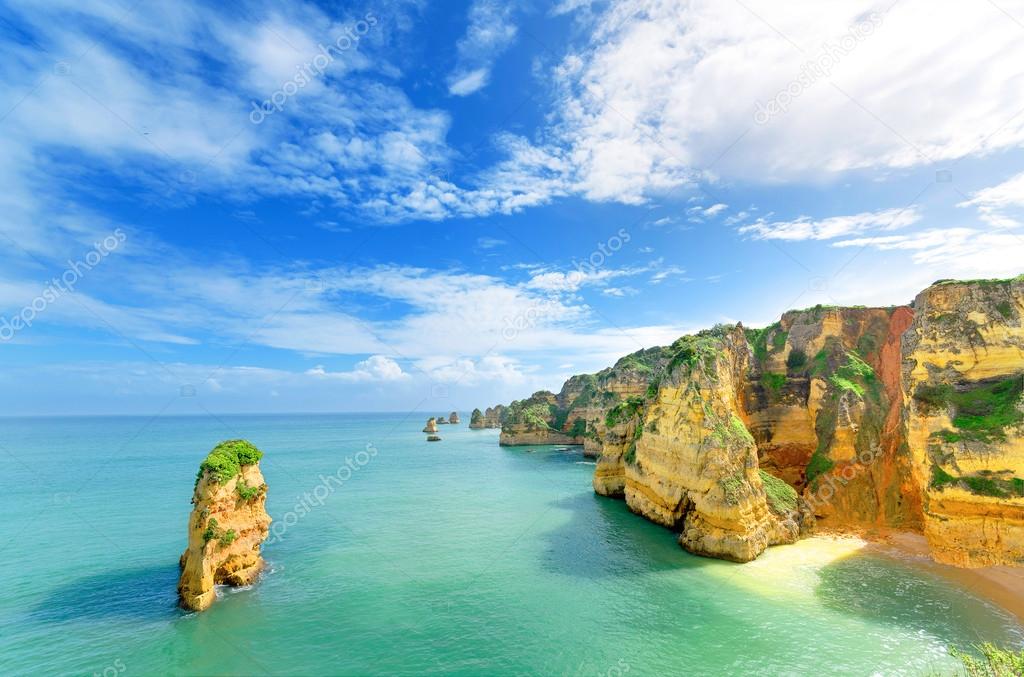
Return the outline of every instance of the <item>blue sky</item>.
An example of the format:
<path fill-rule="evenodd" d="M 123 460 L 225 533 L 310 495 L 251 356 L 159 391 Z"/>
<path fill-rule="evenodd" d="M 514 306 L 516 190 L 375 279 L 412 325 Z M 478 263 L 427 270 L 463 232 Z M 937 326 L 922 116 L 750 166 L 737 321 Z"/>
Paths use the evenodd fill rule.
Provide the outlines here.
<path fill-rule="evenodd" d="M 788 308 L 824 303 L 903 304 L 935 278 L 1015 275 L 1024 272 L 1024 3 L 818 2 L 655 1 L 274 3 L 53 2 L 2 2 L 0 126 L 0 258 L 0 405 L 5 414 L 162 414 L 413 409 L 429 413 L 494 404 L 608 365 L 618 356 L 718 322 L 770 323 Z"/>

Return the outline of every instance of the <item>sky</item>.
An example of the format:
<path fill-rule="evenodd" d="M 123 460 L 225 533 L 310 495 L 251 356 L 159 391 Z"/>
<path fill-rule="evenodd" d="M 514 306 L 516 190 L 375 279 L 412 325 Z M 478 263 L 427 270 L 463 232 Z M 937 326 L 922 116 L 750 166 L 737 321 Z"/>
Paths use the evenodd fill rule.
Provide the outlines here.
<path fill-rule="evenodd" d="M 825 304 L 901 305 L 936 279 L 1014 276 L 1024 271 L 1024 0 L 908 0 L 776 3 L 768 0 L 446 1 L 171 3 L 128 0 L 0 0 L 0 415 L 26 415 L 380 411 L 463 412 L 560 386 L 569 374 L 600 370 L 620 356 L 724 321 L 764 327 L 788 309 Z"/>

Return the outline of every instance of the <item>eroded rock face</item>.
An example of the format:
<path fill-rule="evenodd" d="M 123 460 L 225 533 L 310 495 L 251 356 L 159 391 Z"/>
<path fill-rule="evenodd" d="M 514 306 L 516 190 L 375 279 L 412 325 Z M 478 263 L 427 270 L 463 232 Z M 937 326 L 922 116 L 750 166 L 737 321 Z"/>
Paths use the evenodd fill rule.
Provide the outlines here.
<path fill-rule="evenodd" d="M 820 528 L 866 530 L 884 527 L 921 529 L 920 493 L 913 482 L 901 424 L 900 338 L 914 319 L 911 307 L 867 308 L 815 307 L 807 310 L 786 312 L 778 324 L 758 332 L 749 332 L 755 360 L 743 391 L 746 420 L 758 446 L 760 467 L 800 489 Z"/>
<path fill-rule="evenodd" d="M 742 327 L 706 335 L 693 340 L 691 348 L 684 348 L 678 365 L 664 379 L 653 402 L 647 404 L 636 432 L 635 455 L 625 454 L 625 498 L 629 508 L 655 522 L 679 531 L 679 543 L 686 549 L 696 554 L 742 562 L 754 559 L 770 545 L 795 541 L 799 533 L 796 521 L 780 519 L 769 510 L 758 467 L 756 446 L 742 419 L 739 396 L 750 362 L 750 352 Z"/>
<path fill-rule="evenodd" d="M 432 417 L 427 420 L 425 427 L 422 432 L 427 433 L 437 433 L 438 431 L 436 418 Z"/>
<path fill-rule="evenodd" d="M 193 507 L 189 520 L 187 548 L 180 558 L 181 574 L 178 586 L 180 605 L 187 609 L 198 611 L 208 608 L 216 598 L 214 586 L 218 584 L 241 586 L 253 583 L 265 564 L 260 554 L 261 544 L 267 537 L 271 520 L 265 509 L 267 487 L 259 467 L 260 452 L 249 443 L 239 439 L 219 444 L 201 465 L 192 501 Z"/>
<path fill-rule="evenodd" d="M 461 420 L 457 411 L 453 411 L 448 418 L 448 422 L 451 424 L 460 424 Z"/>
<path fill-rule="evenodd" d="M 924 495 L 924 532 L 936 560 L 960 566 L 1024 565 L 1024 321 L 1024 277 L 1009 281 L 982 281 L 970 283 L 938 283 L 921 293 L 915 301 L 916 321 L 904 337 L 902 372 L 905 389 L 905 423 L 914 476 Z"/>
<path fill-rule="evenodd" d="M 1024 276 L 1012 280 L 938 283 L 919 295 L 913 305 L 888 308 L 821 307 L 785 313 L 779 323 L 758 331 L 727 325 L 622 358 L 613 368 L 569 379 L 557 396 L 545 391 L 512 405 L 505 442 L 543 443 L 565 434 L 570 425 L 581 425 L 585 453 L 598 456 L 593 481 L 595 493 L 624 499 L 633 511 L 677 532 L 682 546 L 699 554 L 743 561 L 757 556 L 766 547 L 823 529 L 870 533 L 890 529 L 924 531 L 939 561 L 965 566 L 1024 564 Z M 531 430 L 523 420 L 540 421 Z"/>

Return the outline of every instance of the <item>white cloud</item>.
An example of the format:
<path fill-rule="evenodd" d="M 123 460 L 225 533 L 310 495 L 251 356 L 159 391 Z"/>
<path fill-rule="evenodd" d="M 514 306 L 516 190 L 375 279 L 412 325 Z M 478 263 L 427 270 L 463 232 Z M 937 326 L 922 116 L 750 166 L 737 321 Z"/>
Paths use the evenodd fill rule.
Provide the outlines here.
<path fill-rule="evenodd" d="M 486 68 L 478 68 L 452 77 L 449 82 L 449 92 L 456 96 L 467 96 L 481 89 L 487 84 L 489 77 L 489 70 Z"/>
<path fill-rule="evenodd" d="M 699 172 L 769 183 L 797 180 L 819 181 L 852 169 L 908 167 L 1018 146 L 1024 141 L 1024 90 L 1005 85 L 1020 78 L 1024 52 L 1019 26 L 988 4 L 938 3 L 910 0 L 880 5 L 869 0 L 838 4 L 808 0 L 784 6 L 766 0 L 732 4 L 712 1 L 625 0 L 613 4 L 594 22 L 590 44 L 568 55 L 557 72 L 568 98 L 561 111 L 560 133 L 578 170 L 578 187 L 588 198 L 632 203 L 688 183 Z M 842 57 L 827 78 L 805 89 L 786 111 L 762 126 L 754 122 L 756 103 L 768 101 L 799 77 L 806 63 L 822 51 L 823 41 L 837 42 L 872 11 L 883 13 L 880 26 Z M 1019 1 L 1006 11 L 1022 14 Z"/>
<path fill-rule="evenodd" d="M 717 203 L 703 210 L 703 215 L 707 217 L 712 217 L 720 213 L 729 207 L 727 204 L 721 203 Z"/>
<path fill-rule="evenodd" d="M 740 233 L 749 234 L 758 239 L 773 239 L 794 241 L 805 240 L 824 240 L 853 235 L 875 230 L 890 231 L 910 226 L 920 221 L 922 214 L 916 206 L 899 209 L 889 209 L 872 212 L 864 212 L 852 215 L 836 216 L 816 220 L 804 215 L 792 221 L 768 221 L 762 218 L 751 224 L 739 228 Z"/>
<path fill-rule="evenodd" d="M 959 203 L 958 207 L 965 207 L 974 206 L 985 221 L 996 227 L 1010 227 L 1020 225 L 1020 219 L 1005 215 L 1007 210 L 1024 208 L 1024 171 L 995 186 L 983 189 L 972 194 L 970 199 Z"/>
<path fill-rule="evenodd" d="M 945 228 L 927 230 L 909 235 L 865 238 L 836 242 L 835 247 L 871 247 L 881 250 L 904 250 L 912 252 L 912 260 L 916 264 L 937 272 L 940 277 L 980 278 L 1009 277 L 1024 273 L 1024 235 L 1018 230 L 985 230 L 974 228 Z"/>
<path fill-rule="evenodd" d="M 516 37 L 517 29 L 511 19 L 513 4 L 502 0 L 474 0 L 468 15 L 469 23 L 466 33 L 457 43 L 458 61 L 448 79 L 449 93 L 456 96 L 466 96 L 477 92 L 488 84 L 494 60 L 510 46 Z"/>
<path fill-rule="evenodd" d="M 321 364 L 305 372 L 309 375 L 322 378 L 331 378 L 349 382 L 399 381 L 410 378 L 409 374 L 405 373 L 396 361 L 384 355 L 373 355 L 366 360 L 357 363 L 351 371 L 341 372 L 328 372 Z"/>

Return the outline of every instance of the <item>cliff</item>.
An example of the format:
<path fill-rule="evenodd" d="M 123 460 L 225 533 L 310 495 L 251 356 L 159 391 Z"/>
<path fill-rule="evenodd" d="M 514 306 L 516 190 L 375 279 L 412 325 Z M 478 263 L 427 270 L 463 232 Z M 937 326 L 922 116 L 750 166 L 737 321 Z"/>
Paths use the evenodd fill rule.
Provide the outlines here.
<path fill-rule="evenodd" d="M 505 413 L 500 443 L 508 446 L 539 444 L 568 444 L 583 445 L 585 455 L 597 458 L 602 448 L 598 431 L 608 410 L 620 402 L 644 394 L 653 378 L 668 363 L 669 355 L 664 348 L 654 348 L 627 355 L 611 367 L 594 374 L 576 375 L 567 380 L 557 395 L 546 391 L 537 392 L 528 399 L 511 403 Z"/>
<path fill-rule="evenodd" d="M 180 558 L 181 573 L 178 589 L 181 607 L 197 611 L 207 609 L 216 599 L 214 586 L 218 584 L 237 586 L 249 585 L 255 580 L 264 565 L 259 550 L 269 532 L 270 518 L 265 509 L 266 484 L 258 466 L 263 453 L 247 441 L 233 440 L 218 444 L 200 465 L 192 500 L 193 508 L 189 520 L 187 548 Z"/>
<path fill-rule="evenodd" d="M 421 432 L 428 433 L 437 433 L 438 431 L 436 418 L 432 417 L 427 420 L 425 427 Z"/>
<path fill-rule="evenodd" d="M 544 391 L 510 405 L 501 437 L 501 444 L 584 443 L 586 454 L 598 456 L 593 482 L 596 493 L 624 499 L 631 510 L 676 532 L 682 547 L 699 554 L 742 561 L 753 559 L 768 546 L 819 530 L 874 532 L 895 529 L 924 532 L 936 559 L 964 566 L 1024 563 L 1024 276 L 1004 281 L 939 282 L 920 294 L 912 305 L 886 308 L 818 307 L 784 313 L 779 322 L 760 330 L 723 326 L 624 357 L 608 370 L 569 378 L 557 395 Z"/>
<path fill-rule="evenodd" d="M 924 532 L 936 560 L 960 566 L 1024 565 L 1024 407 L 1021 402 L 1024 385 L 1024 276 L 1010 281 L 940 282 L 921 293 L 915 301 L 918 320 L 903 338 L 904 417 L 915 482 L 923 491 Z"/>
<path fill-rule="evenodd" d="M 448 422 L 451 424 L 460 424 L 461 420 L 457 411 L 453 411 L 448 418 Z"/>

